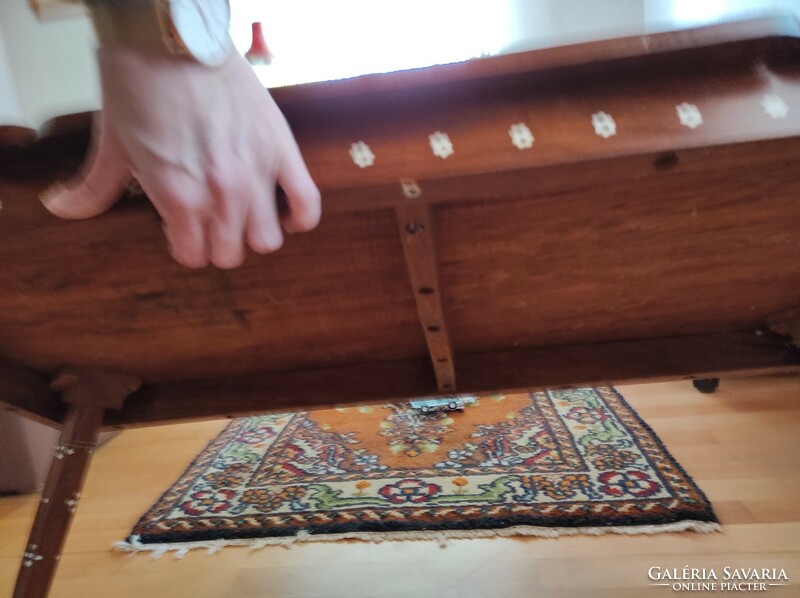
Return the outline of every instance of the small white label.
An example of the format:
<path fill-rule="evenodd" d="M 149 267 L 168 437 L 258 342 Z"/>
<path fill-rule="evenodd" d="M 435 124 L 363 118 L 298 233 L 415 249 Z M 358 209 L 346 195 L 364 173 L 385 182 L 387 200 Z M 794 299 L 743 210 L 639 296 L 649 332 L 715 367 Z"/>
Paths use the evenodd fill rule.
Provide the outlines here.
<path fill-rule="evenodd" d="M 680 121 L 680 124 L 694 130 L 703 123 L 702 116 L 699 109 L 695 104 L 683 103 L 676 106 L 676 112 Z"/>
<path fill-rule="evenodd" d="M 352 144 L 349 152 L 354 163 L 362 169 L 372 166 L 375 160 L 375 156 L 370 147 L 364 141 L 360 141 Z"/>
<path fill-rule="evenodd" d="M 615 135 L 616 133 L 616 123 L 611 115 L 601 111 L 592 115 L 592 123 L 596 134 L 606 139 Z"/>
<path fill-rule="evenodd" d="M 435 156 L 445 159 L 454 153 L 453 144 L 447 134 L 438 131 L 429 136 L 430 146 Z"/>
<path fill-rule="evenodd" d="M 511 125 L 509 132 L 513 145 L 520 149 L 528 149 L 532 147 L 534 142 L 534 137 L 531 131 L 527 125 L 523 123 L 517 123 Z"/>
<path fill-rule="evenodd" d="M 421 196 L 422 191 L 418 184 L 412 179 L 401 179 L 400 181 L 402 193 L 406 199 L 415 199 Z"/>

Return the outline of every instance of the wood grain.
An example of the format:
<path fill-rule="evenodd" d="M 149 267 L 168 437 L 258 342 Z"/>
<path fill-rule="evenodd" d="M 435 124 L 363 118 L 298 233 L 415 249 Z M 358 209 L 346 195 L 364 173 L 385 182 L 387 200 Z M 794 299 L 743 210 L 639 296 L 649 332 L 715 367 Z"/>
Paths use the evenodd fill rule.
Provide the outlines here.
<path fill-rule="evenodd" d="M 0 345 L 7 354 L 40 369 L 54 371 L 65 364 L 134 374 L 149 382 L 221 376 L 423 356 L 427 354 L 424 336 L 420 330 L 393 210 L 328 216 L 314 233 L 290 236 L 276 256 L 250 256 L 245 266 L 234 271 L 190 270 L 173 263 L 168 254 L 158 222 L 152 210 L 131 201 L 94 220 L 67 223 L 45 214 L 32 189 L 15 187 L 0 222 L 0 257 L 5 265 L 0 274 Z M 33 218 L 27 222 L 15 220 L 16 208 Z"/>
<path fill-rule="evenodd" d="M 526 347 L 680 335 L 759 327 L 767 315 L 800 302 L 800 231 L 796 227 L 800 181 L 778 156 L 770 172 L 711 161 L 633 180 L 503 202 L 501 209 L 491 200 L 449 203 L 434 211 L 434 226 L 438 234 L 441 281 L 447 292 L 445 304 L 456 354 Z"/>
<path fill-rule="evenodd" d="M 451 376 L 446 362 L 424 363 L 431 352 L 453 361 L 471 355 L 533 354 L 571 356 L 574 347 L 647 347 L 652 339 L 693 347 L 693 338 L 723 338 L 732 331 L 747 335 L 760 328 L 768 315 L 800 304 L 800 202 L 796 165 L 800 157 L 800 55 L 796 22 L 767 20 L 527 53 L 428 69 L 306 86 L 276 93 L 323 193 L 325 217 L 317 231 L 289 237 L 280 253 L 249 257 L 237 271 L 188 270 L 171 262 L 156 213 L 145 200 L 127 197 L 109 213 L 88 221 L 68 222 L 49 216 L 36 198 L 48 180 L 1 182 L 0 243 L 0 349 L 33 369 L 51 373 L 68 364 L 135 375 L 149 385 L 190 382 L 223 388 L 227 380 L 276 375 L 292 391 L 279 401 L 322 404 L 322 394 L 299 381 L 305 371 L 317 385 L 332 375 L 328 401 L 337 402 L 350 387 L 355 401 L 436 392 L 432 379 Z M 410 259 L 420 276 L 437 266 L 437 301 L 423 302 L 408 282 L 407 251 L 397 234 L 397 210 L 409 209 L 399 181 L 411 177 L 422 186 L 431 230 L 436 232 L 435 260 Z M 774 364 L 781 347 L 755 349 L 751 365 L 741 358 L 751 350 L 734 334 L 730 352 L 717 347 L 716 370 L 759 370 L 766 360 Z M 521 367 L 531 378 L 515 377 L 515 385 L 585 381 L 584 371 L 567 360 L 555 377 Z M 84 114 L 56 122 L 40 143 L 75 135 L 91 116 Z M 536 138 L 532 148 L 518 150 L 508 137 L 511 123 L 527 122 Z M 658 361 L 646 356 L 628 368 L 612 367 L 615 379 L 628 379 L 640 369 L 656 379 Z M 432 131 L 445 131 L 454 143 L 454 154 L 444 159 L 432 154 L 428 139 Z M 681 101 L 697 104 L 703 123 L 693 130 L 681 124 L 674 110 Z M 377 155 L 373 166 L 359 169 L 349 154 L 350 145 L 363 139 Z M 606 139 L 595 134 L 590 117 L 599 110 L 614 116 L 617 134 Z M 762 108 L 764 94 L 780 95 L 791 108 L 785 118 L 771 118 Z M 687 354 L 701 361 L 664 370 L 696 374 L 704 356 L 694 349 Z M 419 325 L 419 315 L 445 323 L 441 335 Z M 242 398 L 241 409 L 263 408 L 267 401 Z M 377 371 L 389 376 L 389 390 L 381 390 Z M 169 418 L 191 415 L 164 409 Z M 496 373 L 498 389 L 510 383 Z"/>

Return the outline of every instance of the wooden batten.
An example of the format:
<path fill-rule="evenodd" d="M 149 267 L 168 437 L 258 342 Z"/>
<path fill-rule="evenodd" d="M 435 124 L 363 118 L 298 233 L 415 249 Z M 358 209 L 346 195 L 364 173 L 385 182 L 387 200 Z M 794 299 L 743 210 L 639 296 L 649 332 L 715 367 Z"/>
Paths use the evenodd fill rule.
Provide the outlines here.
<path fill-rule="evenodd" d="M 438 389 L 442 392 L 455 392 L 456 385 L 453 350 L 447 327 L 442 300 L 442 287 L 438 273 L 438 264 L 429 209 L 426 203 L 417 199 L 409 199 L 408 202 L 397 207 L 396 212 L 400 237 L 417 308 L 418 316 L 424 332 L 429 353 L 436 377 Z"/>
<path fill-rule="evenodd" d="M 757 334 L 753 330 L 693 336 L 529 349 L 488 354 L 463 355 L 459 357 L 459 391 L 473 393 L 512 392 L 582 386 L 660 381 L 679 378 L 703 378 L 749 374 L 800 373 L 800 352 L 788 347 L 784 338 L 769 333 Z M 127 400 L 121 410 L 107 412 L 104 426 L 111 428 L 120 428 L 290 411 L 299 409 L 310 410 L 337 406 L 398 401 L 436 394 L 434 382 L 423 360 L 369 363 L 203 381 L 191 381 L 145 386 Z"/>

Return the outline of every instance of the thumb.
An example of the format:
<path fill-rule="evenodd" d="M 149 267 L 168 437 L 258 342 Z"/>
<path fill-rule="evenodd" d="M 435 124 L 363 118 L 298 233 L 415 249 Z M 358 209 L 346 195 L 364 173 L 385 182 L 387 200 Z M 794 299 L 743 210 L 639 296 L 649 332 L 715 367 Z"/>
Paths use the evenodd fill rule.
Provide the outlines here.
<path fill-rule="evenodd" d="M 117 201 L 123 189 L 132 178 L 130 173 L 122 146 L 113 135 L 102 113 L 94 127 L 92 147 L 80 173 L 67 183 L 56 183 L 45 191 L 40 198 L 45 207 L 53 214 L 62 218 L 73 219 L 90 218 L 106 211 Z"/>

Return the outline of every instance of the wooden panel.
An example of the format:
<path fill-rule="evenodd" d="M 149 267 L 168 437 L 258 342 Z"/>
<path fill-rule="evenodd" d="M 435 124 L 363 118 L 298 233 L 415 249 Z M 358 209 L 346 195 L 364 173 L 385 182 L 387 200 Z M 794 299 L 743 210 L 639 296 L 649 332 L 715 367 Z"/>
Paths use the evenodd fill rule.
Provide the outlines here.
<path fill-rule="evenodd" d="M 232 271 L 185 269 L 170 260 L 155 213 L 138 202 L 130 202 L 94 220 L 65 222 L 45 214 L 31 187 L 0 184 L 5 200 L 0 226 L 0 345 L 8 355 L 44 370 L 66 364 L 136 374 L 147 381 L 185 379 L 327 365 L 425 356 L 426 350 L 407 276 L 393 211 L 328 216 L 314 233 L 289 236 L 282 251 L 272 256 L 250 255 L 242 268 Z"/>
<path fill-rule="evenodd" d="M 310 97 L 302 104 L 283 103 L 316 181 L 326 190 L 388 186 L 397 187 L 398 180 L 407 176 L 421 183 L 429 180 L 540 167 L 649 152 L 660 152 L 800 134 L 800 110 L 790 110 L 783 119 L 766 115 L 761 104 L 764 94 L 777 94 L 790 106 L 800 102 L 797 56 L 790 64 L 772 65 L 765 56 L 752 55 L 747 61 L 728 65 L 717 51 L 714 67 L 700 65 L 697 53 L 688 61 L 671 63 L 668 70 L 656 68 L 651 57 L 628 68 L 617 63 L 595 64 L 590 72 L 559 71 L 521 73 L 512 78 L 496 77 L 433 88 L 409 87 L 333 101 L 326 96 L 327 86 L 318 86 L 319 98 Z M 445 160 L 432 155 L 427 137 L 437 131 L 447 132 L 454 145 L 454 154 Z M 357 168 L 348 154 L 351 142 L 366 141 L 376 156 L 373 167 Z M 509 131 L 512 124 L 527 123 L 536 139 L 530 150 L 518 150 L 511 142 Z M 616 123 L 616 134 L 606 139 L 595 134 L 591 117 L 601 111 L 611 115 Z M 681 124 L 675 106 L 689 102 L 700 110 L 702 125 L 691 128 Z M 355 90 L 367 83 L 359 79 L 345 83 Z M 796 42 L 784 40 L 786 48 L 796 47 Z M 389 75 L 384 78 L 392 80 L 406 75 Z"/>
<path fill-rule="evenodd" d="M 499 209 L 495 202 L 449 203 L 434 210 L 434 223 L 440 243 L 441 278 L 445 288 L 451 335 L 456 353 L 697 333 L 760 326 L 767 314 L 800 303 L 800 182 L 793 169 L 785 168 L 785 155 L 776 148 L 769 161 L 744 165 L 708 156 L 695 165 L 689 157 L 670 171 L 596 187 L 506 202 Z"/>
<path fill-rule="evenodd" d="M 557 347 L 500 353 L 456 356 L 459 392 L 492 392 L 651 381 L 680 377 L 713 377 L 738 373 L 800 372 L 800 352 L 790 347 L 784 338 L 765 333 L 741 332 L 690 337 Z M 437 394 L 435 378 L 425 360 L 378 363 L 263 375 L 215 381 L 171 384 L 144 388 L 130 397 L 121 411 L 107 413 L 106 426 L 150 425 L 165 422 L 250 415 L 274 411 L 323 408 L 334 405 L 387 402 Z"/>

